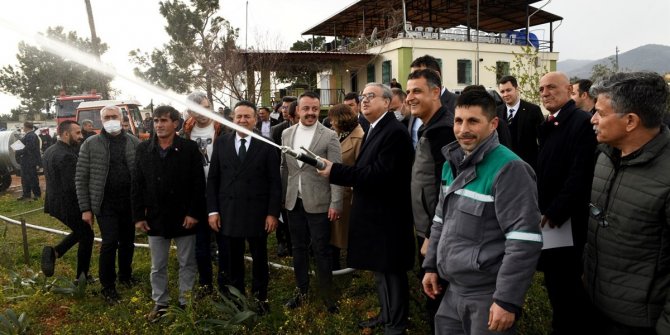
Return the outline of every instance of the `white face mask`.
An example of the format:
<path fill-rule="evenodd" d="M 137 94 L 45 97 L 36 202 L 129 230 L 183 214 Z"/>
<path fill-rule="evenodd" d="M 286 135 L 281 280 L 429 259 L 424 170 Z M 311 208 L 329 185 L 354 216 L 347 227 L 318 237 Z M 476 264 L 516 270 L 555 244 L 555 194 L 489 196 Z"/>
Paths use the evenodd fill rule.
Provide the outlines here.
<path fill-rule="evenodd" d="M 120 132 L 122 128 L 121 126 L 121 122 L 118 120 L 108 120 L 103 123 L 103 126 L 106 132 L 110 134 L 116 134 Z"/>

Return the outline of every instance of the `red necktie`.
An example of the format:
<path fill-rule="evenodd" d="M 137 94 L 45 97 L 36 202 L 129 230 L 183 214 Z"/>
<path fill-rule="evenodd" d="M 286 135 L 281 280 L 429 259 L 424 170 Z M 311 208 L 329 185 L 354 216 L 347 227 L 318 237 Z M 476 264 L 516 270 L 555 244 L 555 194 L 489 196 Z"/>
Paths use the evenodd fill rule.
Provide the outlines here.
<path fill-rule="evenodd" d="M 554 115 L 550 115 L 547 117 L 547 121 L 549 122 L 553 122 L 555 119 Z"/>

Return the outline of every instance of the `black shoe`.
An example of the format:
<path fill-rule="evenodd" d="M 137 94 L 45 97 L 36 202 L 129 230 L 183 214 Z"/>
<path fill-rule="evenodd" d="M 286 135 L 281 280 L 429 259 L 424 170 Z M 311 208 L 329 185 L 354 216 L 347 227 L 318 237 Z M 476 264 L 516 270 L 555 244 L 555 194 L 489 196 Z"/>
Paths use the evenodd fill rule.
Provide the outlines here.
<path fill-rule="evenodd" d="M 277 247 L 277 256 L 280 257 L 286 257 L 290 256 L 289 250 L 285 244 L 279 244 Z"/>
<path fill-rule="evenodd" d="M 104 288 L 101 292 L 104 300 L 108 303 L 108 304 L 113 305 L 117 304 L 121 302 L 121 297 L 115 288 Z"/>
<path fill-rule="evenodd" d="M 305 293 L 297 292 L 293 297 L 286 302 L 284 306 L 290 309 L 294 309 L 302 305 L 303 302 L 307 300 L 307 294 Z"/>
<path fill-rule="evenodd" d="M 270 313 L 270 308 L 268 300 L 261 301 L 257 300 L 256 304 L 257 308 L 256 309 L 256 313 L 258 316 L 262 316 L 266 315 Z"/>
<path fill-rule="evenodd" d="M 153 323 L 159 321 L 161 317 L 162 317 L 168 312 L 168 308 L 167 306 L 159 305 L 155 305 L 153 309 L 151 310 L 147 316 L 148 321 Z"/>
<path fill-rule="evenodd" d="M 19 197 L 15 200 L 19 201 L 30 200 L 32 199 L 30 197 L 20 196 L 22 197 Z"/>
<path fill-rule="evenodd" d="M 45 246 L 43 249 L 41 259 L 41 267 L 42 271 L 46 277 L 51 277 L 54 273 L 55 263 L 56 257 L 54 248 L 50 246 Z"/>
<path fill-rule="evenodd" d="M 129 277 L 131 278 L 121 280 L 120 278 L 119 283 L 123 286 L 128 289 L 130 289 L 136 285 L 140 283 L 141 282 L 137 279 L 133 277 Z"/>
<path fill-rule="evenodd" d="M 383 321 L 382 322 L 381 314 L 376 316 L 360 322 L 358 324 L 359 328 L 374 328 L 381 325 Z"/>
<path fill-rule="evenodd" d="M 339 309 L 338 304 L 330 302 L 332 303 L 328 303 L 324 304 L 326 305 L 327 312 L 331 314 L 339 314 Z"/>

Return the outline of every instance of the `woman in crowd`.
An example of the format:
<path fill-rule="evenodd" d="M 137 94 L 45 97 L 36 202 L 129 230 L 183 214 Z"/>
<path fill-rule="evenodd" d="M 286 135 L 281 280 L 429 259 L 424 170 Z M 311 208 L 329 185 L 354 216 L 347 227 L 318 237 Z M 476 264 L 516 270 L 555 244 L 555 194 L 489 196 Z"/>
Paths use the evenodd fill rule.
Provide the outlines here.
<path fill-rule="evenodd" d="M 328 115 L 332 128 L 338 135 L 341 144 L 342 160 L 342 164 L 353 166 L 359 154 L 362 142 L 365 134 L 358 122 L 358 118 L 348 105 L 338 104 L 331 108 Z M 351 188 L 344 188 L 343 195 L 343 210 L 340 219 L 331 225 L 331 240 L 333 265 L 333 269 L 340 269 L 340 249 L 347 249 L 350 210 L 351 208 L 352 192 Z"/>

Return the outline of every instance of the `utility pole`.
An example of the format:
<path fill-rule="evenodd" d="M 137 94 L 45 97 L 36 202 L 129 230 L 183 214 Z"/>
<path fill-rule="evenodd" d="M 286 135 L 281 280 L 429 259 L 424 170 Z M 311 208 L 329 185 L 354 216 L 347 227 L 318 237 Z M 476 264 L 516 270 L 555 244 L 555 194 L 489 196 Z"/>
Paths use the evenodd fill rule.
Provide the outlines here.
<path fill-rule="evenodd" d="M 618 58 L 619 50 L 617 45 L 615 48 L 615 72 L 618 72 L 619 70 L 619 63 Z"/>
<path fill-rule="evenodd" d="M 248 0 L 246 2 L 246 6 L 245 17 L 246 15 L 245 22 L 245 49 L 248 50 Z"/>
<path fill-rule="evenodd" d="M 94 55 L 100 61 L 100 41 L 97 35 L 90 0 L 84 0 L 86 6 L 88 18 L 89 26 L 91 33 L 91 39 Z M 107 88 L 102 74 L 98 74 L 99 82 L 101 93 L 104 99 L 109 99 Z"/>

